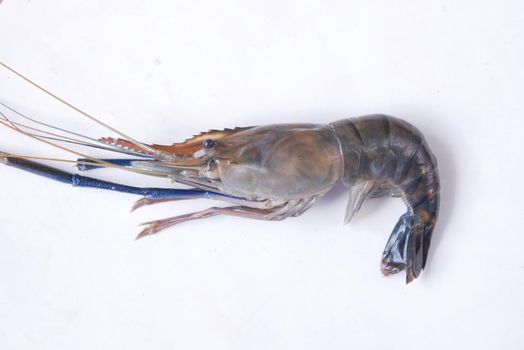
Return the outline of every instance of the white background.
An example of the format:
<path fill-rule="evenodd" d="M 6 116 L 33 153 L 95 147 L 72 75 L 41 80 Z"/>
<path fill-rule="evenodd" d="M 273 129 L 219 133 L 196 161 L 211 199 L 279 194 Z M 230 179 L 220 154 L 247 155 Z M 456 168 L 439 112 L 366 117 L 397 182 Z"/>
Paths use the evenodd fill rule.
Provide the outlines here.
<path fill-rule="evenodd" d="M 211 206 L 212 201 L 190 201 L 153 206 L 128 214 L 135 196 L 85 189 L 76 189 L 6 167 L 0 167 L 0 349 L 390 349 L 522 349 L 524 345 L 523 165 L 524 105 L 524 4 L 520 1 L 121 1 L 27 1 L 4 1 L 0 6 L 0 59 L 71 102 L 142 141 L 169 144 L 206 129 L 296 121 L 326 123 L 338 119 L 379 112 L 405 118 L 423 131 L 439 162 L 442 191 L 441 213 L 426 271 L 413 284 L 404 285 L 404 274 L 385 279 L 379 271 L 380 254 L 395 223 L 405 209 L 399 199 L 369 201 L 350 225 L 342 225 L 348 190 L 336 188 L 301 217 L 280 222 L 263 222 L 223 217 L 188 223 L 144 240 L 134 241 L 139 223 Z M 3 69 L 0 73 L 0 100 L 43 120 L 97 136 L 111 135 Z M 21 154 L 72 157 L 1 129 L 0 150 Z M 170 186 L 166 181 L 97 170 L 94 176 L 141 185 Z"/>

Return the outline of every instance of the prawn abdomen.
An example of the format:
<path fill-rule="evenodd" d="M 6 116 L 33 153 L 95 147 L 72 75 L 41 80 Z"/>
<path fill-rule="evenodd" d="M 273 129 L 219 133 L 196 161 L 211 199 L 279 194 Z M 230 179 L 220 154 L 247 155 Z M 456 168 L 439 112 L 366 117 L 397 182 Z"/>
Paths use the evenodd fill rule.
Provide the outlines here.
<path fill-rule="evenodd" d="M 408 282 L 417 277 L 425 266 L 433 229 L 438 215 L 439 193 L 439 181 L 436 160 L 429 148 L 421 132 L 416 128 L 403 120 L 385 115 L 370 115 L 357 118 L 341 120 L 331 124 L 340 141 L 342 153 L 344 157 L 344 183 L 350 187 L 350 199 L 346 213 L 346 223 L 355 214 L 366 200 L 381 194 L 399 196 L 403 197 L 408 210 L 399 220 L 392 233 L 384 251 L 382 259 L 382 271 L 386 275 L 406 269 Z"/>

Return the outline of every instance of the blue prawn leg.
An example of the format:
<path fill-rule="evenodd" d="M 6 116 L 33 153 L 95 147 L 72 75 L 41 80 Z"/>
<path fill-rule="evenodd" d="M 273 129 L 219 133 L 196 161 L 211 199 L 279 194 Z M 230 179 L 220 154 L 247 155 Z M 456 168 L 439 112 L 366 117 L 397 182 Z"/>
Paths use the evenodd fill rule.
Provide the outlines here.
<path fill-rule="evenodd" d="M 141 195 L 150 200 L 165 200 L 190 199 L 202 198 L 217 199 L 228 199 L 235 198 L 226 195 L 206 190 L 192 189 L 179 189 L 159 188 L 137 187 L 120 184 L 71 173 L 39 163 L 25 159 L 19 158 L 3 157 L 0 161 L 10 166 L 41 176 L 77 187 L 94 188 L 132 194 Z"/>

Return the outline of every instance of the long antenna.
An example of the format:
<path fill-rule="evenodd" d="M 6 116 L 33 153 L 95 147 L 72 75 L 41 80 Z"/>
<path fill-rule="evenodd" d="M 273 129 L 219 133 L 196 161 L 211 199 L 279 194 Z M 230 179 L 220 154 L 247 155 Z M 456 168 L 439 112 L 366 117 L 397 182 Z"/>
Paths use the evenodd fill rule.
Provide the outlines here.
<path fill-rule="evenodd" d="M 145 149 L 157 155 L 159 151 L 152 148 L 135 140 L 131 137 L 121 132 L 107 124 L 103 122 L 97 118 L 87 113 L 63 99 L 41 86 L 31 80 L 25 76 L 15 70 L 9 66 L 0 61 L 0 65 L 27 82 L 43 92 L 48 95 L 65 105 L 79 113 L 84 116 L 108 129 L 125 138 L 137 146 Z"/>

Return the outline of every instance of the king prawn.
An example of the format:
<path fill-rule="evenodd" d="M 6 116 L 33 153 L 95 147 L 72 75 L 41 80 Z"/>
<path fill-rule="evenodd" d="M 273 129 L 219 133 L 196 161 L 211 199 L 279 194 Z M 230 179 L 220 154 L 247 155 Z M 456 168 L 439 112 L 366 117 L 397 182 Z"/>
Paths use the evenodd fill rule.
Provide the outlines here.
<path fill-rule="evenodd" d="M 44 123 L 20 113 L 3 102 L 0 122 L 7 128 L 50 145 L 70 151 L 79 157 L 73 162 L 84 172 L 103 167 L 168 178 L 174 182 L 191 188 L 143 188 L 124 185 L 64 171 L 45 164 L 34 157 L 0 151 L 0 161 L 8 165 L 74 186 L 97 188 L 141 195 L 134 208 L 162 202 L 202 198 L 217 200 L 229 204 L 200 211 L 145 223 L 144 228 L 137 238 L 153 234 L 183 222 L 223 215 L 253 219 L 277 221 L 302 215 L 322 196 L 340 182 L 349 187 L 349 199 L 345 216 L 345 224 L 349 222 L 365 201 L 371 198 L 388 196 L 401 197 L 406 205 L 407 211 L 399 219 L 390 236 L 382 255 L 381 270 L 385 276 L 405 270 L 407 283 L 417 278 L 425 266 L 439 208 L 439 182 L 436 160 L 421 132 L 406 121 L 387 115 L 372 115 L 340 120 L 327 124 L 276 124 L 207 131 L 181 142 L 170 145 L 147 144 L 137 141 L 73 106 L 1 62 L 4 68 L 90 119 L 106 127 L 116 135 L 112 137 L 94 138 Z M 95 158 L 68 148 L 69 143 L 119 153 L 118 157 L 106 159 Z M 39 158 L 47 161 L 56 159 Z"/>

